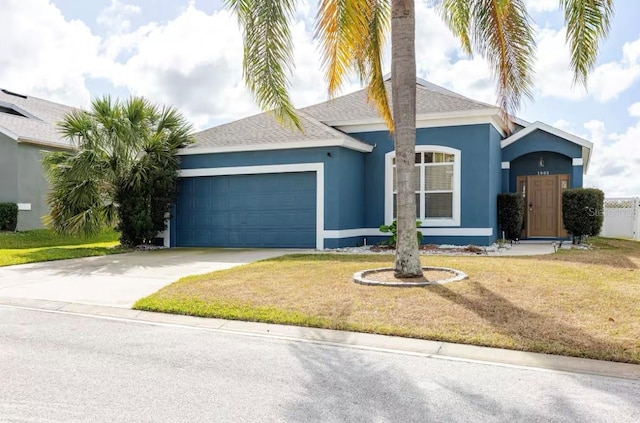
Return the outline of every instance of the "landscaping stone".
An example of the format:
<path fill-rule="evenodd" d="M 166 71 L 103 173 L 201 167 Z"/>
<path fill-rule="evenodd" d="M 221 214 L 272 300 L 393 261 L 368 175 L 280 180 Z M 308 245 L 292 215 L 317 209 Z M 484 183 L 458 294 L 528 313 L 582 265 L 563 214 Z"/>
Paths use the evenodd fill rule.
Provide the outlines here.
<path fill-rule="evenodd" d="M 442 245 L 426 244 L 420 246 L 419 254 L 424 255 L 478 255 L 497 254 L 509 251 L 512 246 L 508 244 L 494 244 L 490 246 L 482 247 L 471 245 Z M 322 252 L 332 253 L 355 254 L 395 254 L 395 248 L 384 245 L 366 245 L 357 247 L 347 247 L 323 250 Z"/>
<path fill-rule="evenodd" d="M 393 277 L 394 268 L 382 268 L 366 270 L 355 273 L 353 277 L 354 282 L 359 284 L 366 285 L 396 287 L 419 287 L 433 285 L 443 284 L 460 281 L 469 278 L 465 273 L 454 269 L 441 267 L 422 267 L 425 277 L 413 279 L 405 278 L 397 278 Z M 431 274 L 436 280 L 430 280 Z"/>

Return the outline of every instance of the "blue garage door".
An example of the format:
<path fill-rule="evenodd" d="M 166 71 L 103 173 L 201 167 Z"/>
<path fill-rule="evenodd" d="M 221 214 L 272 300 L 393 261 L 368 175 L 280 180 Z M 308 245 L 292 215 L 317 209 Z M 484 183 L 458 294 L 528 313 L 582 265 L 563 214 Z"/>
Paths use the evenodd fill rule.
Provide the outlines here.
<path fill-rule="evenodd" d="M 288 173 L 181 178 L 176 211 L 176 245 L 188 247 L 263 247 L 314 248 L 316 244 L 316 172 L 302 172 L 300 173 Z"/>

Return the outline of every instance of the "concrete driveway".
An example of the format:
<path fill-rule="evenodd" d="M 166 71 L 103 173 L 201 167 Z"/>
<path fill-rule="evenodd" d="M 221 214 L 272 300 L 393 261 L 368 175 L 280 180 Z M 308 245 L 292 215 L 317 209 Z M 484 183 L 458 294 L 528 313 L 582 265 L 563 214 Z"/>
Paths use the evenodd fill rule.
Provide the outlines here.
<path fill-rule="evenodd" d="M 294 252 L 294 250 L 266 249 L 168 249 L 152 251 L 128 253 L 124 254 L 0 267 L 0 297 L 27 298 L 113 306 L 129 308 L 137 300 L 152 293 L 184 276 L 206 273 L 233 267 Z"/>

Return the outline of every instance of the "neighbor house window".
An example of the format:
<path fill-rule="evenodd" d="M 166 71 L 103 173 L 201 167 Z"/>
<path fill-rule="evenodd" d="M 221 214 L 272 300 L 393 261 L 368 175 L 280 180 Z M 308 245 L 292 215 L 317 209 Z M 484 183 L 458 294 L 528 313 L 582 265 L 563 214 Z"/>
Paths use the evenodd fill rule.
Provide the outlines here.
<path fill-rule="evenodd" d="M 442 146 L 417 146 L 415 160 L 415 180 L 416 218 L 422 221 L 424 226 L 459 226 L 460 206 L 460 151 Z M 395 152 L 387 153 L 387 175 L 391 179 L 387 181 L 386 204 L 386 220 L 391 221 L 397 218 L 397 177 Z"/>

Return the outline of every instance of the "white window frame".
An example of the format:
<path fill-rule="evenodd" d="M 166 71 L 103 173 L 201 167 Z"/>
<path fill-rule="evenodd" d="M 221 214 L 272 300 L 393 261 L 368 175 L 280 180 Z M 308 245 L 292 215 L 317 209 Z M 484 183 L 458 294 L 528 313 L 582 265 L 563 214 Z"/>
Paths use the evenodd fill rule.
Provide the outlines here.
<path fill-rule="evenodd" d="M 461 151 L 453 148 L 439 145 L 417 145 L 415 151 L 418 153 L 430 152 L 452 154 L 454 157 L 453 168 L 454 172 L 453 177 L 452 218 L 439 218 L 417 219 L 422 221 L 422 227 L 451 227 L 460 226 L 461 204 Z M 393 222 L 393 160 L 395 157 L 395 150 L 385 154 L 385 223 L 389 224 Z M 424 183 L 424 175 L 421 175 L 421 187 Z"/>

